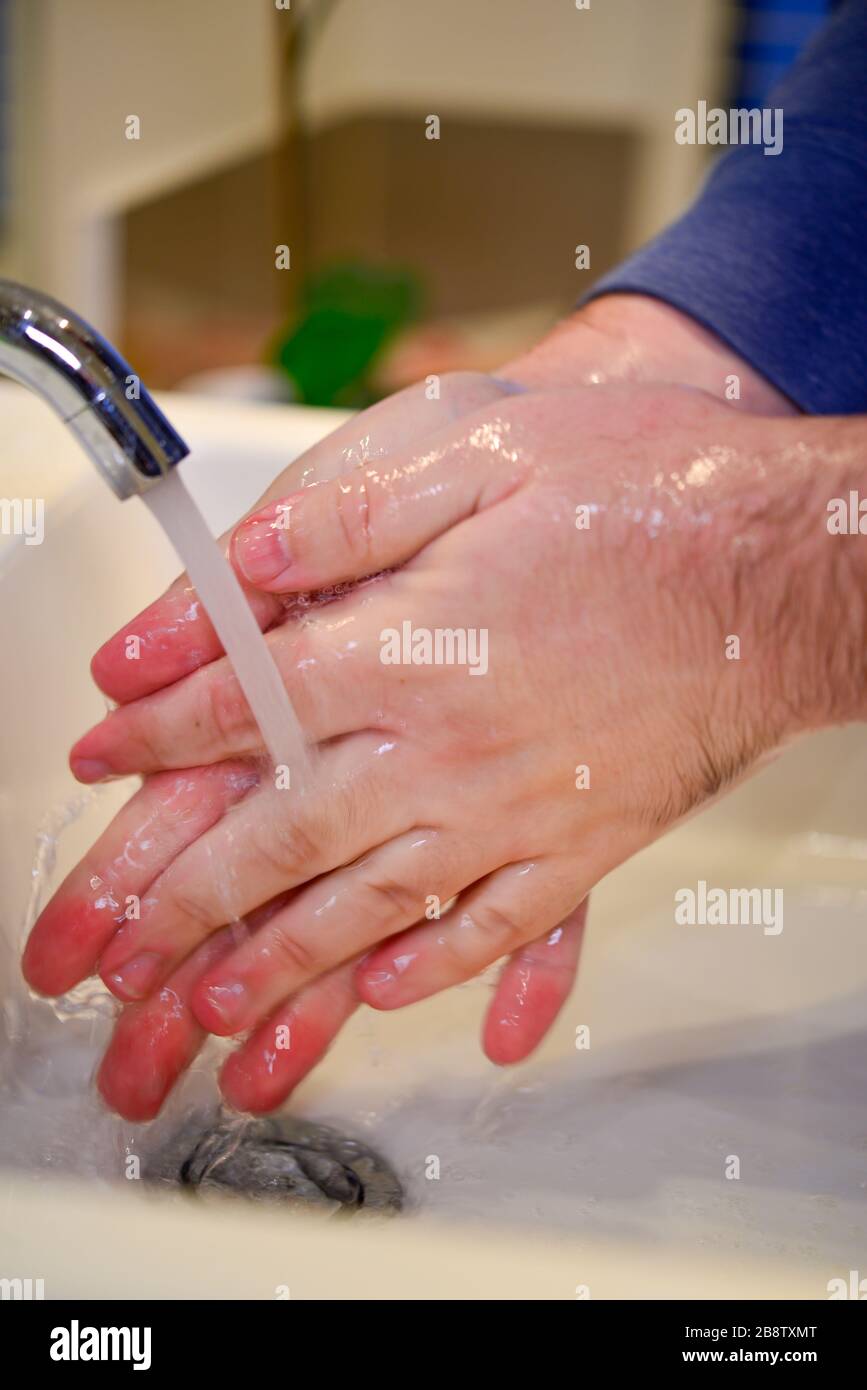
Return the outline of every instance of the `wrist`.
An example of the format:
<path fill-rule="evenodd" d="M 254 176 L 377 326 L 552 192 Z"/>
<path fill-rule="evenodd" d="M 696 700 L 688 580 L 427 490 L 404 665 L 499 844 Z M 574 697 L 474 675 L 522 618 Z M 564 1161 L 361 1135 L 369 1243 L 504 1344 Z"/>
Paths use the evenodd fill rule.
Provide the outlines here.
<path fill-rule="evenodd" d="M 821 711 L 825 725 L 867 720 L 867 421 L 860 416 L 802 420 L 800 449 L 812 470 L 812 484 L 819 524 L 811 534 L 811 562 L 815 570 L 814 599 L 816 622 L 821 635 L 817 648 L 818 669 L 825 677 L 820 683 Z"/>
<path fill-rule="evenodd" d="M 647 383 L 685 385 L 700 389 L 744 411 L 770 415 L 797 415 L 794 404 L 720 339 L 666 303 L 642 295 L 614 294 L 603 296 L 573 313 L 528 353 L 506 365 L 499 373 L 531 389 L 545 390 L 602 384 Z"/>
<path fill-rule="evenodd" d="M 768 733 L 767 746 L 813 730 L 867 719 L 867 536 L 858 530 L 858 499 L 867 500 L 867 425 L 862 419 L 825 417 L 799 421 L 761 420 L 750 427 L 755 447 L 743 450 L 744 467 L 729 482 L 731 502 L 723 547 L 733 605 L 747 637 L 742 658 L 754 666 L 755 679 L 746 671 L 741 691 L 759 727 Z"/>

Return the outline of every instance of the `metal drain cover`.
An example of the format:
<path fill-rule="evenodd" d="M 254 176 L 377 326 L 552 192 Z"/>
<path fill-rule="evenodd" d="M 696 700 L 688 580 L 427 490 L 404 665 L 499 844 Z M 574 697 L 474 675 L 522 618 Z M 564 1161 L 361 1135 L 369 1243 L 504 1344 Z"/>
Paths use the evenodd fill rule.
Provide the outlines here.
<path fill-rule="evenodd" d="M 177 1185 L 196 1190 L 227 1190 L 257 1198 L 338 1212 L 365 1210 L 396 1212 L 402 1207 L 402 1190 L 396 1176 L 375 1151 L 329 1127 L 287 1115 L 258 1119 L 217 1114 L 191 1117 L 148 1164 L 144 1176 L 150 1182 Z"/>

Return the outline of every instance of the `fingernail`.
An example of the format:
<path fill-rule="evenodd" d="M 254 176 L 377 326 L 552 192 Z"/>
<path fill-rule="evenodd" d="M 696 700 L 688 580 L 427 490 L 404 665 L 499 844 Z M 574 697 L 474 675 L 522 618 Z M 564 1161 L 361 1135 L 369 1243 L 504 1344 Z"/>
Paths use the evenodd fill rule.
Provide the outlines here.
<path fill-rule="evenodd" d="M 388 988 L 396 983 L 396 978 L 392 972 L 386 970 L 370 971 L 364 974 L 363 979 L 364 984 L 368 989 L 378 991 Z"/>
<path fill-rule="evenodd" d="M 243 575 L 251 584 L 260 585 L 273 582 L 280 577 L 290 564 L 290 553 L 287 536 L 288 510 L 278 511 L 274 508 L 241 524 L 236 530 L 233 543 L 236 562 Z"/>
<path fill-rule="evenodd" d="M 124 1002 L 134 1002 L 145 998 L 151 991 L 163 972 L 165 962 L 163 957 L 153 952 L 142 952 L 111 973 L 103 976 L 105 982 L 114 994 Z"/>
<path fill-rule="evenodd" d="M 71 769 L 76 779 L 82 782 L 89 783 L 102 780 L 112 774 L 112 769 L 109 764 L 99 759 L 72 757 L 70 762 Z"/>
<path fill-rule="evenodd" d="M 207 1015 L 207 1020 L 199 1019 L 212 1031 L 219 1031 L 220 1035 L 230 1033 L 243 1026 L 243 1020 L 248 1008 L 247 991 L 240 981 L 229 981 L 219 984 L 212 984 L 203 989 L 199 997 Z"/>
<path fill-rule="evenodd" d="M 414 1001 L 415 996 L 412 981 L 416 978 L 410 968 L 418 958 L 418 952 L 410 952 L 392 958 L 390 962 L 391 967 L 364 971 L 359 980 L 360 991 L 374 1007 L 393 1008 Z M 405 978 L 409 969 L 412 979 Z"/>

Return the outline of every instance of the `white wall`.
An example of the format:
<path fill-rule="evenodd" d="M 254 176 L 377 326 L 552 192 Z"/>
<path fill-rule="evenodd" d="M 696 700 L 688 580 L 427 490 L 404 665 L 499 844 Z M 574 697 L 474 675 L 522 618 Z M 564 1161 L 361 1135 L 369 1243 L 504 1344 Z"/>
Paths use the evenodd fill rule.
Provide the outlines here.
<path fill-rule="evenodd" d="M 679 97 L 707 96 L 707 48 L 726 9 L 721 0 L 592 0 L 589 11 L 577 11 L 573 0 L 341 0 L 320 35 L 311 69 L 309 108 L 318 121 L 361 109 L 436 109 L 521 116 L 636 119 L 683 104 Z"/>
<path fill-rule="evenodd" d="M 634 126 L 643 138 L 645 157 L 635 207 L 634 241 L 639 244 L 677 214 L 694 192 L 704 169 L 705 150 L 674 144 L 674 110 L 718 95 L 732 7 L 724 0 L 590 0 L 590 10 L 577 10 L 574 0 L 343 0 L 322 32 L 309 71 L 305 103 L 313 123 L 324 124 L 343 114 L 386 109 L 439 114 L 447 129 L 448 114 L 477 114 L 525 119 L 622 122 Z"/>
<path fill-rule="evenodd" d="M 0 252 L 0 272 L 40 284 L 111 332 L 115 318 L 114 218 L 119 209 L 271 143 L 279 121 L 277 23 L 275 0 L 16 0 L 16 190 L 13 226 Z M 590 11 L 576 10 L 574 0 L 342 0 L 320 34 L 305 83 L 305 106 L 317 125 L 360 110 L 437 112 L 447 128 L 449 114 L 626 122 L 640 132 L 644 151 L 630 235 L 635 244 L 653 233 L 683 206 L 697 186 L 704 151 L 673 143 L 674 109 L 717 94 L 728 6 L 721 0 L 591 0 Z M 141 118 L 141 140 L 124 139 L 124 121 L 132 113 Z"/>
<path fill-rule="evenodd" d="M 273 0 L 18 0 L 18 32 L 23 47 L 17 68 L 18 182 L 22 219 L 14 229 L 4 268 L 32 278 L 110 331 L 113 318 L 112 219 L 117 210 L 265 145 L 273 138 L 278 114 Z M 125 120 L 131 114 L 141 118 L 141 140 L 125 139 Z"/>

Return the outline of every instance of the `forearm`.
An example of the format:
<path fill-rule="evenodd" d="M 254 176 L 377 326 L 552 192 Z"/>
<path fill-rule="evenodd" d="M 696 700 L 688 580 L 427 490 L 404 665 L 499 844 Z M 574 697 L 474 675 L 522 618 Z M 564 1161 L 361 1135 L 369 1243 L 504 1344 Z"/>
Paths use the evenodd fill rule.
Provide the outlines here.
<path fill-rule="evenodd" d="M 778 118 L 781 148 L 770 157 L 761 143 L 737 143 L 716 163 L 701 194 L 684 216 L 606 276 L 589 291 L 592 299 L 614 293 L 652 296 L 680 310 L 713 333 L 807 413 L 859 413 L 867 410 L 867 270 L 863 253 L 863 229 L 867 219 L 867 108 L 864 101 L 864 73 L 867 60 L 867 3 L 848 0 L 766 101 Z"/>
<path fill-rule="evenodd" d="M 867 417 L 800 418 L 793 420 L 740 420 L 720 443 L 721 472 L 729 474 L 717 496 L 713 523 L 697 541 L 692 560 L 692 583 L 700 587 L 714 616 L 719 640 L 737 637 L 734 658 L 721 662 L 718 687 L 720 724 L 758 752 L 775 747 L 804 732 L 867 718 Z M 864 502 L 863 534 L 858 531 L 858 498 Z M 838 526 L 838 512 L 844 514 L 842 534 Z"/>
<path fill-rule="evenodd" d="M 805 506 L 791 518 L 791 535 L 802 537 L 802 548 L 788 546 L 785 532 L 780 541 L 781 558 L 788 558 L 791 649 L 797 646 L 796 616 L 801 608 L 814 640 L 800 652 L 785 650 L 781 632 L 777 638 L 784 684 L 797 679 L 802 692 L 801 713 L 809 728 L 867 719 L 867 416 L 801 420 L 787 427 L 789 439 L 782 476 L 777 486 L 781 508 L 791 504 L 800 483 Z"/>

